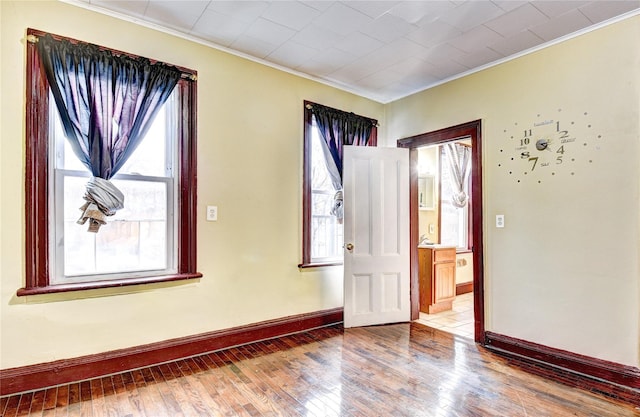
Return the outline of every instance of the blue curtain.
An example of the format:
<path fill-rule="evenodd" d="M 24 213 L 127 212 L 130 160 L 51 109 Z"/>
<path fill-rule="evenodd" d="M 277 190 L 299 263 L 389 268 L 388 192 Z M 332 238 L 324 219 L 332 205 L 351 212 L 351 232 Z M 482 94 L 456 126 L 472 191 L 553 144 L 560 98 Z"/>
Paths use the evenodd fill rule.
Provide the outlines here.
<path fill-rule="evenodd" d="M 376 135 L 372 134 L 378 125 L 376 120 L 360 116 L 317 104 L 311 104 L 310 108 L 324 143 L 323 149 L 327 168 L 331 177 L 333 186 L 336 191 L 332 212 L 341 223 L 343 217 L 342 202 L 343 202 L 342 185 L 343 159 L 343 145 L 368 146 L 376 146 Z"/>
<path fill-rule="evenodd" d="M 39 38 L 37 45 L 38 52 L 58 110 L 61 118 L 65 134 L 75 154 L 93 175 L 84 198 L 88 201 L 83 207 L 83 215 L 78 222 L 90 221 L 89 231 L 97 232 L 101 224 L 105 223 L 104 216 L 112 215 L 124 205 L 124 196 L 109 180 L 114 176 L 132 154 L 150 127 L 156 114 L 165 102 L 181 77 L 181 71 L 174 67 L 161 63 L 152 63 L 147 59 L 114 54 L 95 45 L 72 42 L 66 39 L 58 40 L 47 34 Z"/>

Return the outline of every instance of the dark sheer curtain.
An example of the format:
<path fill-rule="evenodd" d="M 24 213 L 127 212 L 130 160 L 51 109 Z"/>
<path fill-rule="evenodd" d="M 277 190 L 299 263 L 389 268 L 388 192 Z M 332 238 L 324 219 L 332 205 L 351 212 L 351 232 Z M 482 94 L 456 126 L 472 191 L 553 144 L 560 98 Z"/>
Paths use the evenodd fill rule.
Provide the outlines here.
<path fill-rule="evenodd" d="M 376 136 L 371 134 L 376 131 L 377 120 L 371 119 L 317 104 L 310 104 L 310 108 L 324 143 L 323 149 L 325 160 L 336 194 L 334 198 L 334 207 L 332 212 L 341 223 L 343 217 L 342 204 L 343 200 L 342 189 L 343 151 L 344 145 L 367 146 L 376 146 Z"/>
<path fill-rule="evenodd" d="M 148 59 L 117 55 L 91 44 L 73 43 L 68 40 L 57 40 L 47 34 L 39 38 L 37 48 L 67 137 L 75 154 L 93 175 L 87 186 L 82 216 L 77 222 L 83 224 L 89 219 L 89 231 L 96 233 L 107 217 L 123 207 L 125 197 L 109 180 L 115 175 L 134 151 L 150 127 L 156 114 L 165 102 L 181 77 L 181 71 L 164 63 L 151 63 Z"/>

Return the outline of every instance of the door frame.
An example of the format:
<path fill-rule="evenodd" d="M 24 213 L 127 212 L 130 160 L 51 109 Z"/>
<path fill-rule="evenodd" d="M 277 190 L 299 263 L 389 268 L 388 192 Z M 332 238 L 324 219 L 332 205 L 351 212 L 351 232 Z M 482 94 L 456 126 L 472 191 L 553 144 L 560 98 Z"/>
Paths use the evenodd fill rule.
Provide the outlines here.
<path fill-rule="evenodd" d="M 417 167 L 419 147 L 441 144 L 464 138 L 471 138 L 472 151 L 471 156 L 472 163 L 471 172 L 471 196 L 472 204 L 471 209 L 472 229 L 473 288 L 474 312 L 474 342 L 484 344 L 485 340 L 484 311 L 484 284 L 483 251 L 482 184 L 482 142 L 482 131 L 481 120 L 473 121 L 397 140 L 397 147 L 409 148 L 410 152 L 410 281 L 411 320 L 419 319 L 419 287 L 418 264 L 419 227 L 418 218 L 418 174 Z"/>

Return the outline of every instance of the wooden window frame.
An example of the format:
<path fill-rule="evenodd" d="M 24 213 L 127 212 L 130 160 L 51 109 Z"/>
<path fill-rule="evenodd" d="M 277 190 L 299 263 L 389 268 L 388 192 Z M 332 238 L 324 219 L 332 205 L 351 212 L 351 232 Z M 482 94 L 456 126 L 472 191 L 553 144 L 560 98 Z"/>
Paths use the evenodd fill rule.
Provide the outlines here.
<path fill-rule="evenodd" d="M 305 100 L 303 104 L 304 124 L 303 157 L 303 211 L 302 218 L 303 222 L 302 249 L 302 261 L 298 266 L 299 268 L 320 267 L 342 265 L 343 261 L 323 262 L 313 262 L 311 255 L 312 242 L 311 239 L 311 212 L 312 208 L 311 185 L 311 151 L 312 147 L 311 140 L 312 118 L 312 112 L 311 107 L 316 103 Z M 373 146 L 377 146 L 377 126 L 374 124 L 369 142 Z"/>
<path fill-rule="evenodd" d="M 187 76 L 179 80 L 180 128 L 178 142 L 178 174 L 177 213 L 178 217 L 177 236 L 177 269 L 176 274 L 52 285 L 51 281 L 49 208 L 49 85 L 42 67 L 33 37 L 42 36 L 45 32 L 28 28 L 27 36 L 26 100 L 25 203 L 25 286 L 16 292 L 19 296 L 115 287 L 199 278 L 203 275 L 196 270 L 197 262 L 196 209 L 197 197 L 196 170 L 197 166 L 196 139 L 197 107 L 197 75 L 195 71 L 179 67 Z M 55 39 L 66 39 L 76 44 L 80 41 L 51 34 Z M 110 50 L 114 53 L 137 57 L 120 51 Z"/>

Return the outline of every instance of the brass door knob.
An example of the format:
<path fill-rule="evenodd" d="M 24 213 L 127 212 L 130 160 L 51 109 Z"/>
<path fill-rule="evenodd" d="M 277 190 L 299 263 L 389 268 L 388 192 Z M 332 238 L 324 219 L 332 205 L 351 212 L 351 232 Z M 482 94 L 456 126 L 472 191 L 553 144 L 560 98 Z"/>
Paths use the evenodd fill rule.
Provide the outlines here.
<path fill-rule="evenodd" d="M 354 247 L 355 246 L 351 243 L 347 243 L 345 246 L 345 247 L 348 251 L 352 251 Z"/>

